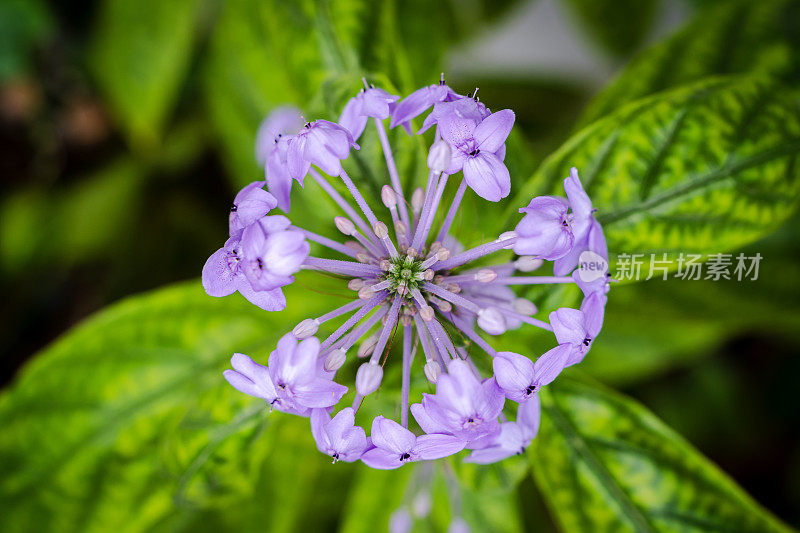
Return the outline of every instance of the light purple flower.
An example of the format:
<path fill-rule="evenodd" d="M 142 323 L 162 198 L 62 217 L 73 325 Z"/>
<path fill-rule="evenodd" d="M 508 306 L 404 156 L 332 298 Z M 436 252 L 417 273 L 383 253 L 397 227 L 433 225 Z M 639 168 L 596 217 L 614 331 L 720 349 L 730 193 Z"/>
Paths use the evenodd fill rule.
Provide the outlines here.
<path fill-rule="evenodd" d="M 536 436 L 539 428 L 540 412 L 540 402 L 538 396 L 534 395 L 530 399 L 519 406 L 516 422 L 502 422 L 500 433 L 492 438 L 487 445 L 474 451 L 463 461 L 481 464 L 490 464 L 507 458 L 513 455 L 522 454 Z"/>
<path fill-rule="evenodd" d="M 338 122 L 340 126 L 349 131 L 354 141 L 358 141 L 364 130 L 367 122 L 370 117 L 382 120 L 388 118 L 399 96 L 392 95 L 382 89 L 371 87 L 363 89 L 354 97 L 350 99 L 344 108 Z"/>
<path fill-rule="evenodd" d="M 277 200 L 270 192 L 265 191 L 263 188 L 265 181 L 256 181 L 249 184 L 237 193 L 230 211 L 229 220 L 229 235 L 232 236 L 266 215 L 279 204 Z"/>
<path fill-rule="evenodd" d="M 452 455 L 462 450 L 465 444 L 463 441 L 451 435 L 437 434 L 428 434 L 417 437 L 410 431 L 394 421 L 379 415 L 373 421 L 370 438 L 372 443 L 375 447 L 365 452 L 361 458 L 364 463 L 373 468 L 380 469 L 393 469 L 398 468 L 409 462 L 438 459 Z"/>
<path fill-rule="evenodd" d="M 347 407 L 338 412 L 332 419 L 326 409 L 318 408 L 312 410 L 311 417 L 311 426 L 312 434 L 319 450 L 333 458 L 334 462 L 339 461 L 352 462 L 359 459 L 368 446 L 365 430 L 359 426 L 355 426 L 354 419 L 355 413 L 352 407 Z"/>
<path fill-rule="evenodd" d="M 431 113 L 425 119 L 422 127 L 417 134 L 422 134 L 432 126 L 438 123 L 447 117 L 453 116 L 457 118 L 469 119 L 479 123 L 491 114 L 490 110 L 486 108 L 484 104 L 471 97 L 460 97 L 455 100 L 440 102 L 435 104 Z"/>
<path fill-rule="evenodd" d="M 300 182 L 308 172 L 311 164 L 315 165 L 331 176 L 337 176 L 342 172 L 341 161 L 349 156 L 351 146 L 360 149 L 348 131 L 338 124 L 324 120 L 317 120 L 306 124 L 300 132 L 289 140 L 287 152 L 287 160 L 289 175 Z"/>
<path fill-rule="evenodd" d="M 525 356 L 511 352 L 498 352 L 493 361 L 493 367 L 496 381 L 508 399 L 518 402 L 524 402 L 537 393 L 541 387 L 551 383 L 563 369 L 572 351 L 571 345 L 559 345 L 539 357 L 535 363 Z"/>
<path fill-rule="evenodd" d="M 510 191 L 510 175 L 502 160 L 495 154 L 504 144 L 514 122 L 514 113 L 507 109 L 491 114 L 479 123 L 472 118 L 463 118 L 455 114 L 447 114 L 439 121 L 439 131 L 443 139 L 450 143 L 452 150 L 452 158 L 447 173 L 452 175 L 462 169 L 467 183 L 478 195 L 487 200 L 496 202 L 508 195 Z"/>
<path fill-rule="evenodd" d="M 269 368 L 259 364 L 246 355 L 235 352 L 231 359 L 232 370 L 224 370 L 223 375 L 230 384 L 239 391 L 248 395 L 263 399 L 269 403 L 271 407 L 279 411 L 302 416 L 308 416 L 310 412 L 309 408 L 297 404 L 290 399 L 279 397 L 271 378 Z"/>
<path fill-rule="evenodd" d="M 227 240 L 225 245 L 209 257 L 204 266 L 202 274 L 202 283 L 205 290 L 210 296 L 219 297 L 227 296 L 237 291 L 250 302 L 267 311 L 280 311 L 286 307 L 286 301 L 281 288 L 264 291 L 256 291 L 249 282 L 242 268 L 243 260 L 240 247 L 241 232 Z"/>
<path fill-rule="evenodd" d="M 289 170 L 287 158 L 289 143 L 293 136 L 283 136 L 274 142 L 275 149 L 269 154 L 265 170 L 266 178 L 268 189 L 275 197 L 278 205 L 283 211 L 289 213 L 291 204 L 290 199 L 292 180 Z M 304 178 L 308 169 L 296 180 L 303 186 Z"/>
<path fill-rule="evenodd" d="M 445 433 L 454 435 L 467 442 L 468 447 L 479 438 L 499 432 L 499 423 L 497 419 L 504 405 L 505 396 L 493 377 L 480 382 L 466 362 L 457 358 L 448 364 L 446 373 L 438 378 L 435 395 L 423 394 L 422 403 L 412 404 L 411 409 L 412 413 L 422 429 L 427 433 Z"/>
<path fill-rule="evenodd" d="M 517 240 L 513 248 L 518 255 L 534 255 L 546 260 L 554 260 L 567 254 L 573 246 L 574 238 L 571 225 L 572 219 L 567 201 L 562 198 L 547 196 L 533 198 L 527 207 L 520 209 L 525 215 L 515 228 Z"/>
<path fill-rule="evenodd" d="M 564 179 L 564 187 L 572 212 L 571 226 L 574 237 L 574 244 L 568 253 L 561 257 L 556 259 L 554 263 L 554 275 L 559 276 L 567 275 L 577 266 L 581 254 L 586 251 L 592 251 L 608 261 L 608 251 L 602 228 L 594 217 L 594 209 L 591 200 L 585 192 L 580 181 L 577 169 L 573 167 L 568 178 Z"/>
<path fill-rule="evenodd" d="M 569 344 L 571 351 L 565 366 L 569 366 L 581 362 L 590 348 L 593 341 L 599 333 L 602 327 L 606 297 L 603 293 L 595 292 L 586 297 L 583 302 L 580 310 L 568 308 L 561 308 L 551 313 L 549 319 L 559 344 Z"/>
<path fill-rule="evenodd" d="M 320 348 L 320 341 L 315 337 L 311 337 L 300 342 L 290 333 L 283 336 L 279 341 L 275 350 L 269 356 L 269 373 L 278 398 L 291 402 L 296 405 L 311 408 L 323 408 L 335 405 L 347 391 L 347 387 L 334 382 L 324 375 L 318 363 L 318 356 Z"/>
<path fill-rule="evenodd" d="M 398 103 L 392 112 L 392 116 L 390 124 L 391 129 L 401 124 L 410 134 L 410 121 L 423 113 L 437 102 L 442 102 L 455 100 L 463 97 L 453 91 L 446 85 L 443 79 L 438 83 L 424 87 L 415 91 Z"/>
<path fill-rule="evenodd" d="M 304 125 L 301 117 L 300 112 L 297 108 L 289 106 L 274 108 L 263 121 L 259 127 L 256 138 L 256 159 L 260 166 L 264 167 L 267 163 L 268 157 L 274 149 L 276 140 L 290 132 L 294 132 L 298 130 Z"/>
<path fill-rule="evenodd" d="M 270 291 L 292 283 L 294 279 L 292 274 L 296 273 L 309 254 L 310 246 L 302 232 L 289 229 L 290 223 L 288 218 L 279 215 L 263 217 L 256 223 L 250 225 L 242 232 L 241 247 L 241 268 L 254 289 Z"/>

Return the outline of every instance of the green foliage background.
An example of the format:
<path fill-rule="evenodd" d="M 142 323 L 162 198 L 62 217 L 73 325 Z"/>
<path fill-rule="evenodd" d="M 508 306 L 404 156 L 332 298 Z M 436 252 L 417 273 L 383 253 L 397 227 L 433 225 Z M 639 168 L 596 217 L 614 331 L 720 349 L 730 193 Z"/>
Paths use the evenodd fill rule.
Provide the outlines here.
<path fill-rule="evenodd" d="M 701 2 L 684 28 L 655 44 L 643 46 L 661 2 L 562 1 L 563 7 L 598 48 L 621 63 L 620 73 L 580 112 L 575 90 L 547 80 L 487 80 L 481 91 L 490 107 L 522 107 L 506 160 L 515 184 L 513 198 L 480 216 L 457 221 L 467 245 L 498 233 L 532 195 L 554 193 L 571 166 L 578 166 L 614 253 L 760 253 L 765 257 L 759 282 L 653 281 L 613 287 L 603 333 L 586 360 L 542 393 L 543 421 L 539 436 L 526 455 L 484 468 L 453 462 L 380 473 L 358 465 L 330 464 L 315 449 L 305 419 L 268 414 L 261 402 L 234 392 L 220 376 L 234 350 L 264 358 L 280 335 L 301 319 L 334 305 L 342 288 L 302 275 L 287 292 L 288 310 L 266 315 L 237 296 L 216 300 L 205 295 L 196 279 L 128 298 L 94 315 L 34 356 L 0 395 L 0 523 L 1 531 L 384 531 L 392 511 L 411 502 L 424 477 L 430 477 L 434 511 L 415 522 L 415 531 L 445 531 L 454 516 L 463 515 L 474 531 L 562 530 L 571 531 L 790 531 L 789 527 L 753 499 L 713 463 L 639 402 L 607 387 L 634 387 L 680 369 L 701 367 L 719 347 L 745 329 L 797 347 L 800 342 L 800 274 L 796 211 L 800 200 L 800 3 L 788 0 Z M 516 2 L 458 2 L 335 0 L 284 2 L 269 0 L 100 0 L 75 55 L 91 92 L 99 97 L 115 133 L 99 161 L 79 176 L 53 183 L 43 180 L 4 188 L 0 209 L 0 260 L 8 296 L 4 334 L 18 334 L 33 293 L 58 286 L 70 270 L 98 263 L 111 270 L 132 262 L 135 271 L 114 280 L 109 299 L 201 270 L 202 260 L 225 236 L 225 205 L 238 187 L 262 176 L 252 154 L 256 127 L 270 109 L 285 102 L 300 106 L 308 116 L 334 118 L 364 76 L 401 94 L 438 78 L 448 52 L 519 7 Z M 53 6 L 37 1 L 3 0 L 0 4 L 0 78 L 7 85 L 42 76 L 41 48 L 60 37 Z M 324 234 L 335 209 L 309 183 L 291 213 Z M 347 168 L 369 188 L 383 180 L 375 138 L 368 132 Z M 423 177 L 423 140 L 392 131 L 406 186 Z M 503 339 L 500 347 L 536 355 L 553 343 L 548 337 L 523 331 Z M 543 313 L 574 301 L 574 290 L 542 291 L 529 290 Z M 559 118 L 524 112 L 532 100 L 548 98 L 559 93 Z M 203 185 L 204 168 L 219 161 L 223 184 Z M 388 378 L 375 400 L 389 404 L 396 393 Z M 202 189 L 220 202 L 205 203 L 190 195 L 187 184 Z"/>

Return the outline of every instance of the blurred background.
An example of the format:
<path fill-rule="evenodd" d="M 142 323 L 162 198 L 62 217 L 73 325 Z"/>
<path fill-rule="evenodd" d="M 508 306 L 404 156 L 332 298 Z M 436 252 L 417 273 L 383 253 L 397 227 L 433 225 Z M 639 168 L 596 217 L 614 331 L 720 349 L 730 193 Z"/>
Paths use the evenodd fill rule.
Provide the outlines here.
<path fill-rule="evenodd" d="M 128 295 L 199 277 L 204 260 L 225 240 L 227 207 L 239 187 L 264 175 L 254 160 L 255 129 L 271 107 L 288 101 L 302 107 L 320 99 L 330 78 L 319 60 L 318 46 L 303 23 L 313 17 L 312 3 L 199 0 L 0 0 L 0 366 L 0 382 L 8 385 L 28 359 L 86 316 Z M 800 525 L 800 413 L 795 396 L 800 370 L 800 243 L 795 219 L 773 235 L 746 248 L 764 257 L 758 282 L 649 281 L 620 288 L 611 300 L 604 337 L 587 360 L 587 372 L 641 401 L 742 485 L 757 501 L 793 525 Z M 483 102 L 514 109 L 527 158 L 518 165 L 525 174 L 573 133 L 588 101 L 640 52 L 726 4 L 709 0 L 552 0 L 471 2 L 398 2 L 401 29 L 413 63 L 404 66 L 387 45 L 377 46 L 381 25 L 355 25 L 347 9 L 334 12 L 333 22 L 350 32 L 369 70 L 397 69 L 389 75 L 412 87 L 433 82 L 442 64 L 451 86 L 463 94 L 479 86 Z M 788 36 L 800 42 L 800 11 L 796 10 Z M 552 529 L 551 518 L 534 508 L 530 520 Z"/>

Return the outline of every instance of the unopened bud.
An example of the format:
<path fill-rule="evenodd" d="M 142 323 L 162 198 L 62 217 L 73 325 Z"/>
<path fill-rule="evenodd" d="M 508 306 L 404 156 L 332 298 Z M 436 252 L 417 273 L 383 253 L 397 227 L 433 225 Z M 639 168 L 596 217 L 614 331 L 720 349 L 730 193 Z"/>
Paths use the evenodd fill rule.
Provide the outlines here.
<path fill-rule="evenodd" d="M 372 335 L 362 342 L 357 352 L 357 357 L 361 358 L 365 357 L 371 354 L 375 347 L 378 341 L 378 335 Z"/>
<path fill-rule="evenodd" d="M 371 258 L 369 254 L 362 252 L 356 254 L 356 260 L 361 263 L 369 263 L 371 262 Z"/>
<path fill-rule="evenodd" d="M 326 357 L 324 364 L 324 369 L 329 372 L 335 371 L 342 367 L 342 366 L 346 360 L 346 352 L 340 348 L 338 348 L 330 352 Z"/>
<path fill-rule="evenodd" d="M 487 308 L 479 310 L 477 317 L 477 322 L 479 327 L 491 335 L 498 335 L 506 331 L 506 324 L 503 316 L 496 308 Z"/>
<path fill-rule="evenodd" d="M 448 142 L 442 139 L 438 139 L 431 147 L 427 159 L 427 164 L 430 170 L 437 173 L 442 173 L 451 165 L 451 148 Z"/>
<path fill-rule="evenodd" d="M 394 190 L 388 185 L 383 185 L 381 192 L 381 198 L 384 204 L 387 208 L 391 208 L 396 206 L 397 202 L 397 197 Z"/>
<path fill-rule="evenodd" d="M 422 188 L 418 188 L 413 191 L 411 201 L 412 209 L 414 213 L 419 213 L 422 208 L 424 200 L 424 193 Z"/>
<path fill-rule="evenodd" d="M 357 393 L 362 396 L 366 396 L 376 391 L 381 383 L 383 375 L 383 370 L 381 366 L 376 363 L 368 362 L 361 365 L 357 371 L 356 380 L 355 379 Z"/>
<path fill-rule="evenodd" d="M 388 237 L 388 229 L 385 223 L 379 221 L 374 225 L 373 230 L 378 238 L 382 240 Z"/>
<path fill-rule="evenodd" d="M 407 233 L 407 229 L 406 225 L 402 222 L 398 220 L 394 225 L 397 235 L 402 236 L 406 235 Z"/>
<path fill-rule="evenodd" d="M 452 311 L 452 305 L 450 302 L 442 300 L 438 300 L 434 302 L 440 310 L 440 311 L 444 313 L 448 313 Z"/>
<path fill-rule="evenodd" d="M 373 290 L 371 285 L 365 285 L 360 289 L 358 291 L 358 295 L 360 299 L 366 300 L 372 298 L 375 294 Z"/>
<path fill-rule="evenodd" d="M 315 319 L 305 319 L 299 323 L 293 328 L 292 332 L 295 337 L 300 340 L 306 339 L 314 335 L 318 330 L 319 322 Z"/>
<path fill-rule="evenodd" d="M 349 281 L 348 282 L 348 288 L 352 290 L 358 291 L 359 290 L 364 286 L 364 282 L 362 279 L 358 278 L 354 278 Z"/>
<path fill-rule="evenodd" d="M 397 293 L 402 296 L 405 296 L 409 291 L 407 284 L 405 280 L 402 280 L 398 285 L 397 289 Z"/>
<path fill-rule="evenodd" d="M 415 248 L 409 247 L 406 251 L 406 255 L 412 259 L 417 257 L 418 253 L 418 252 Z"/>
<path fill-rule="evenodd" d="M 442 243 L 439 241 L 434 241 L 431 245 L 429 249 L 429 251 L 433 253 L 437 251 L 442 247 Z"/>
<path fill-rule="evenodd" d="M 431 360 L 426 363 L 424 367 L 424 372 L 426 377 L 431 383 L 436 384 L 438 379 L 441 374 L 441 367 L 438 362 Z"/>
<path fill-rule="evenodd" d="M 430 281 L 434 278 L 435 272 L 431 269 L 426 269 L 423 273 L 423 277 L 426 281 Z"/>
<path fill-rule="evenodd" d="M 352 235 L 355 230 L 355 226 L 353 222 L 347 218 L 342 216 L 335 216 L 334 221 L 336 226 L 339 231 L 346 235 Z"/>
<path fill-rule="evenodd" d="M 515 231 L 508 231 L 503 233 L 498 237 L 497 241 L 503 241 L 512 239 L 516 237 L 517 237 L 517 235 Z M 508 244 L 503 247 L 505 249 L 509 249 L 513 247 L 513 242 L 512 244 Z"/>
<path fill-rule="evenodd" d="M 412 317 L 406 314 L 405 314 L 400 317 L 401 324 L 404 326 L 411 326 L 412 322 Z"/>
<path fill-rule="evenodd" d="M 543 263 L 542 259 L 531 256 L 520 256 L 514 263 L 516 270 L 523 272 L 529 272 L 534 271 L 541 267 Z"/>
<path fill-rule="evenodd" d="M 434 311 L 431 306 L 426 305 L 426 306 L 420 309 L 420 315 L 423 320 L 427 322 L 428 321 L 432 320 L 434 316 Z"/>
<path fill-rule="evenodd" d="M 455 283 L 448 283 L 445 288 L 450 292 L 457 294 L 461 292 L 461 288 L 459 284 Z"/>
<path fill-rule="evenodd" d="M 379 263 L 379 268 L 383 271 L 389 271 L 392 265 L 390 261 L 386 259 L 382 259 Z"/>
<path fill-rule="evenodd" d="M 478 281 L 482 283 L 488 283 L 493 281 L 497 278 L 497 274 L 494 270 L 488 269 L 481 269 L 476 273 L 475 278 Z"/>
<path fill-rule="evenodd" d="M 516 312 L 521 314 L 530 316 L 537 312 L 537 308 L 535 304 L 529 300 L 522 298 L 517 298 L 513 303 L 513 307 Z"/>
<path fill-rule="evenodd" d="M 345 241 L 345 245 L 356 252 L 364 252 L 367 250 L 361 244 L 356 241 L 349 240 L 351 241 Z"/>
<path fill-rule="evenodd" d="M 441 248 L 436 252 L 436 256 L 439 261 L 443 261 L 447 260 L 450 256 L 450 251 L 446 248 Z"/>

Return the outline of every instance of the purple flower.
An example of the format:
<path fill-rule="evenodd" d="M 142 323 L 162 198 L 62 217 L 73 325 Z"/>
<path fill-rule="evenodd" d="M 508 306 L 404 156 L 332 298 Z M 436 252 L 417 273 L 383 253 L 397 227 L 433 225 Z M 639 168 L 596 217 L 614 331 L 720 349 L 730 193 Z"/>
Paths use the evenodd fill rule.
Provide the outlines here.
<path fill-rule="evenodd" d="M 320 348 L 320 342 L 315 336 L 299 342 L 291 333 L 283 336 L 279 341 L 275 350 L 269 356 L 269 373 L 278 398 L 303 407 L 312 408 L 323 408 L 335 405 L 347 391 L 347 387 L 331 381 L 322 371 L 317 359 Z"/>
<path fill-rule="evenodd" d="M 264 291 L 256 291 L 249 282 L 242 268 L 243 260 L 240 247 L 241 234 L 237 234 L 226 241 L 225 245 L 209 257 L 204 266 L 202 274 L 202 283 L 205 290 L 210 296 L 219 297 L 227 296 L 237 291 L 250 302 L 267 311 L 276 311 L 283 310 L 286 306 L 286 300 L 280 288 Z"/>
<path fill-rule="evenodd" d="M 295 278 L 291 275 L 299 270 L 300 266 L 308 256 L 310 247 L 301 231 L 288 229 L 291 221 L 283 216 L 267 216 L 243 230 L 241 241 L 241 268 L 255 290 L 270 291 L 292 283 Z"/>
<path fill-rule="evenodd" d="M 417 437 L 410 431 L 394 421 L 379 415 L 373 420 L 370 439 L 375 447 L 365 452 L 361 458 L 364 463 L 373 468 L 380 469 L 393 469 L 398 468 L 409 462 L 421 460 L 431 460 L 446 457 L 461 451 L 465 444 L 462 440 L 450 435 L 438 434 L 428 434 Z"/>
<path fill-rule="evenodd" d="M 306 124 L 300 132 L 289 140 L 287 152 L 287 163 L 290 177 L 301 181 L 308 172 L 311 164 L 315 165 L 331 176 L 337 176 L 342 172 L 341 161 L 349 156 L 351 146 L 360 149 L 348 131 L 338 124 L 324 120 L 317 120 Z"/>
<path fill-rule="evenodd" d="M 289 106 L 276 108 L 266 117 L 259 127 L 256 138 L 256 159 L 260 166 L 264 167 L 267 163 L 268 157 L 274 149 L 276 140 L 287 133 L 299 130 L 303 125 L 300 112 L 297 108 Z"/>
<path fill-rule="evenodd" d="M 524 452 L 538 432 L 540 416 L 540 402 L 538 396 L 534 395 L 527 401 L 521 404 L 518 410 L 516 422 L 502 422 L 500 433 L 492 438 L 490 442 L 484 447 L 475 450 L 463 461 L 481 464 L 490 464 Z"/>
<path fill-rule="evenodd" d="M 236 196 L 230 211 L 229 220 L 229 236 L 236 234 L 259 219 L 267 215 L 269 211 L 277 206 L 278 202 L 274 196 L 263 189 L 265 181 L 255 181 L 244 187 Z"/>
<path fill-rule="evenodd" d="M 422 134 L 432 126 L 438 123 L 447 117 L 452 116 L 459 118 L 472 120 L 479 123 L 492 113 L 484 105 L 472 97 L 460 97 L 456 100 L 440 102 L 435 104 L 432 111 L 425 119 L 422 127 L 417 134 Z"/>
<path fill-rule="evenodd" d="M 550 314 L 550 321 L 559 344 L 567 344 L 570 348 L 570 354 L 565 366 L 569 366 L 581 362 L 590 348 L 593 341 L 599 333 L 602 327 L 606 298 L 604 294 L 595 292 L 585 298 L 580 310 L 568 308 L 560 308 Z"/>
<path fill-rule="evenodd" d="M 349 131 L 355 141 L 360 138 L 370 117 L 376 118 L 381 120 L 389 118 L 391 111 L 399 97 L 391 94 L 381 89 L 370 86 L 369 88 L 363 89 L 354 97 L 350 99 L 345 106 L 339 119 L 339 125 Z"/>
<path fill-rule="evenodd" d="M 363 428 L 354 425 L 355 412 L 351 406 L 343 409 L 331 418 L 326 409 L 318 408 L 312 410 L 311 417 L 311 426 L 312 434 L 319 450 L 333 458 L 334 462 L 339 461 L 352 462 L 359 459 L 368 446 L 366 435 Z"/>
<path fill-rule="evenodd" d="M 446 373 L 438 378 L 435 395 L 423 394 L 422 403 L 411 405 L 411 411 L 422 429 L 427 433 L 445 433 L 454 435 L 467 442 L 468 446 L 479 438 L 499 432 L 499 423 L 497 419 L 503 407 L 505 399 L 502 391 L 493 378 L 479 381 L 466 362 L 456 359 L 448 364 Z"/>
<path fill-rule="evenodd" d="M 554 265 L 554 275 L 563 276 L 568 274 L 577 266 L 581 254 L 586 251 L 594 252 L 607 261 L 608 253 L 606 242 L 602 228 L 593 215 L 594 209 L 591 201 L 581 185 L 577 169 L 573 167 L 568 178 L 564 179 L 564 187 L 572 212 L 571 226 L 574 237 L 574 244 L 567 254 L 555 260 Z"/>
<path fill-rule="evenodd" d="M 527 207 L 519 210 L 526 214 L 514 229 L 518 237 L 513 249 L 518 255 L 534 255 L 546 260 L 553 260 L 562 257 L 569 252 L 573 245 L 574 239 L 571 225 L 572 219 L 567 201 L 561 198 L 548 196 L 534 197 Z"/>
<path fill-rule="evenodd" d="M 438 102 L 452 101 L 463 97 L 453 91 L 446 85 L 443 79 L 438 83 L 424 87 L 415 91 L 397 104 L 393 111 L 390 125 L 391 129 L 401 124 L 410 134 L 410 121 L 417 117 Z"/>
<path fill-rule="evenodd" d="M 510 193 L 510 175 L 503 162 L 496 154 L 504 144 L 514 122 L 514 113 L 507 109 L 492 114 L 479 123 L 474 118 L 463 118 L 454 113 L 446 115 L 439 121 L 439 130 L 443 139 L 450 143 L 452 150 L 452 158 L 447 173 L 452 175 L 462 169 L 467 184 L 481 197 L 490 201 L 499 201 Z"/>
<path fill-rule="evenodd" d="M 224 370 L 223 375 L 232 386 L 241 392 L 267 401 L 271 407 L 279 411 L 302 416 L 308 416 L 310 412 L 309 408 L 297 404 L 289 399 L 279 397 L 272 381 L 268 367 L 260 365 L 244 354 L 236 353 L 231 357 L 231 364 L 234 370 Z"/>
<path fill-rule="evenodd" d="M 560 345 L 545 353 L 534 362 L 527 357 L 513 352 L 498 352 L 493 361 L 493 367 L 496 381 L 508 399 L 518 402 L 524 402 L 537 393 L 539 389 L 553 381 L 564 367 L 573 349 L 570 345 Z"/>
<path fill-rule="evenodd" d="M 285 212 L 289 213 L 291 205 L 290 196 L 292 182 L 292 178 L 289 172 L 287 158 L 289 142 L 294 136 L 283 136 L 274 142 L 274 150 L 269 154 L 265 170 L 266 176 L 266 181 L 269 190 L 275 197 L 277 201 L 277 205 Z M 302 187 L 307 169 L 297 180 Z"/>

